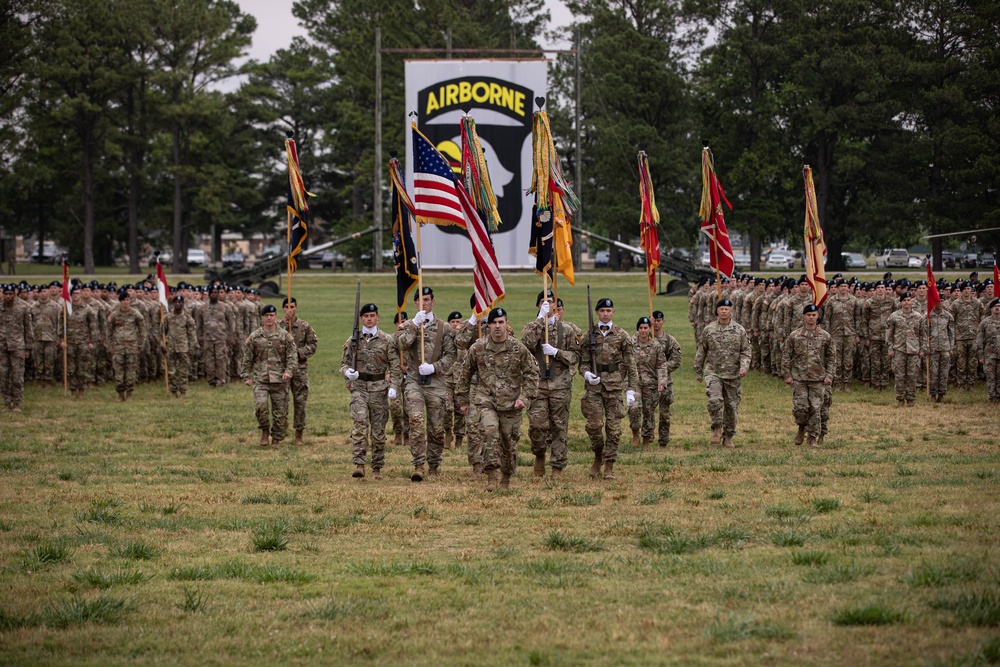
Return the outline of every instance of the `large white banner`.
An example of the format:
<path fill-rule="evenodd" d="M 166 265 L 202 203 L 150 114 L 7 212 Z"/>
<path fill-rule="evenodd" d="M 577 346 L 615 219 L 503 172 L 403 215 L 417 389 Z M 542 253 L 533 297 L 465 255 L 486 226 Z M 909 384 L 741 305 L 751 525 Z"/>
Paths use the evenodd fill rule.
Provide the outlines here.
<path fill-rule="evenodd" d="M 525 193 L 531 185 L 532 163 L 532 114 L 536 110 L 535 97 L 545 97 L 547 86 L 547 62 L 542 60 L 415 60 L 405 62 L 406 112 L 416 111 L 418 127 L 458 170 L 461 162 L 461 138 L 460 123 L 464 107 L 471 107 L 497 199 L 503 225 L 492 237 L 500 268 L 534 268 L 534 259 L 528 252 L 533 198 Z M 421 228 L 422 268 L 472 268 L 471 242 L 461 228 L 426 225 Z M 412 192 L 412 134 L 408 128 L 414 117 L 406 117 L 407 188 Z"/>

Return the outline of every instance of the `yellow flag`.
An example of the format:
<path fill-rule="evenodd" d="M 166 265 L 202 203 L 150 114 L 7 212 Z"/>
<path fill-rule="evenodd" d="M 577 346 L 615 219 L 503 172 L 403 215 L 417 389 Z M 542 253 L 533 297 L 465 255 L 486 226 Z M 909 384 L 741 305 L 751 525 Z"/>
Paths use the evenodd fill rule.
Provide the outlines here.
<path fill-rule="evenodd" d="M 556 193 L 552 197 L 554 238 L 553 242 L 556 258 L 556 264 L 558 272 L 564 275 L 571 285 L 575 285 L 575 278 L 572 254 L 572 235 L 569 218 L 566 213 L 562 196 Z"/>
<path fill-rule="evenodd" d="M 814 305 L 821 306 L 827 297 L 827 287 L 825 275 L 825 259 L 827 253 L 821 225 L 819 220 L 815 189 L 812 176 L 811 168 L 807 166 L 803 170 L 805 185 L 805 199 L 806 207 L 804 233 L 806 279 L 812 288 Z"/>

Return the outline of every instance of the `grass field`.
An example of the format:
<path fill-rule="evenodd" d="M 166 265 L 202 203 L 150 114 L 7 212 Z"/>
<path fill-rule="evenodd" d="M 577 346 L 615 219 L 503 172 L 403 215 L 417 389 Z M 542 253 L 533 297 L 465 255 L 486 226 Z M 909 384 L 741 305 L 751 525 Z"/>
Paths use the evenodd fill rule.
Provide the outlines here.
<path fill-rule="evenodd" d="M 752 373 L 745 382 L 735 451 L 710 448 L 704 393 L 690 369 L 694 350 L 684 299 L 656 299 L 685 354 L 676 375 L 672 446 L 644 454 L 624 445 L 613 482 L 588 480 L 589 449 L 576 399 L 570 434 L 570 468 L 560 484 L 533 482 L 524 425 L 519 469 L 509 491 L 487 495 L 469 479 L 464 453 L 447 451 L 440 482 L 409 483 L 409 452 L 390 446 L 384 480 L 351 480 L 348 395 L 336 370 L 351 324 L 355 278 L 302 276 L 292 285 L 303 318 L 315 325 L 321 344 L 313 362 L 307 446 L 259 452 L 249 389 L 239 385 L 213 390 L 197 383 L 187 402 L 169 400 L 162 385 L 143 385 L 129 404 L 115 404 L 113 387 L 104 386 L 73 402 L 56 390 L 27 389 L 23 414 L 4 413 L 0 437 L 0 664 L 117 664 L 726 665 L 974 665 L 1000 662 L 1000 562 L 997 557 L 1000 474 L 996 412 L 980 390 L 899 411 L 891 394 L 859 390 L 835 395 L 829 434 L 821 451 L 795 447 L 790 392 L 779 381 Z M 630 329 L 647 308 L 643 279 L 639 274 L 594 276 L 594 297 L 611 296 L 619 309 L 615 321 Z M 468 311 L 469 277 L 450 274 L 426 277 L 437 293 L 437 312 Z M 533 315 L 538 283 L 532 275 L 509 277 L 507 306 L 517 329 Z M 363 277 L 363 301 L 376 301 L 390 322 L 395 290 L 391 276 Z M 583 277 L 578 287 L 561 286 L 570 319 L 587 326 Z"/>

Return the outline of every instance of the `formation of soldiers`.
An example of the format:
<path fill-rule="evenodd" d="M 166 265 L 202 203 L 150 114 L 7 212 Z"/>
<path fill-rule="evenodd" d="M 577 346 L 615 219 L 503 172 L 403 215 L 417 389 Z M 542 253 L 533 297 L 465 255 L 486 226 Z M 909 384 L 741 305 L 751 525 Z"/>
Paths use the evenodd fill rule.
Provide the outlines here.
<path fill-rule="evenodd" d="M 992 311 L 997 302 L 991 278 L 980 283 L 975 272 L 966 280 L 936 282 L 941 302 L 928 317 L 927 281 L 894 280 L 889 272 L 880 281 L 864 282 L 838 274 L 827 283 L 828 297 L 817 313 L 819 327 L 830 335 L 833 361 L 830 391 L 849 391 L 853 382 L 883 392 L 894 378 L 898 406 L 914 405 L 917 392 L 928 389 L 933 401 L 942 402 L 949 386 L 969 392 L 978 381 L 986 381 L 990 402 L 1000 401 L 1000 390 L 997 386 L 997 359 Z M 723 277 L 720 297 L 733 303 L 733 319 L 747 331 L 751 348 L 750 369 L 786 379 L 782 361 L 783 352 L 794 329 L 802 326 L 802 309 L 813 301 L 812 290 L 805 278 L 763 278 L 742 274 L 731 281 Z M 706 327 L 716 319 L 714 310 L 720 291 L 714 280 L 704 279 L 690 291 L 688 317 L 699 342 Z"/>

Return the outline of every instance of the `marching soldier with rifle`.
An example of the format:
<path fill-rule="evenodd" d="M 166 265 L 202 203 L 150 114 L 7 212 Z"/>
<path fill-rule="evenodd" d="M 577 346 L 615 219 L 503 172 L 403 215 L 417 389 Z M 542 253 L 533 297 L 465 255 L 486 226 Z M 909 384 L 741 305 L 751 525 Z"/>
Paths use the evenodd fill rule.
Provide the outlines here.
<path fill-rule="evenodd" d="M 354 333 L 344 344 L 340 370 L 347 380 L 347 387 L 351 391 L 350 412 L 353 424 L 351 436 L 355 469 L 351 476 L 355 478 L 364 478 L 365 472 L 367 446 L 370 437 L 372 477 L 381 480 L 381 470 L 384 466 L 385 444 L 385 428 L 389 415 L 389 400 L 396 400 L 402 378 L 397 344 L 393 335 L 378 328 L 379 316 L 376 304 L 369 303 L 356 308 Z M 360 282 L 357 301 L 360 302 Z"/>
<path fill-rule="evenodd" d="M 610 480 L 616 479 L 613 471 L 621 436 L 621 421 L 626 414 L 621 392 L 625 390 L 627 407 L 634 403 L 638 379 L 631 339 L 626 331 L 612 322 L 614 307 L 611 299 L 603 298 L 598 300 L 596 309 L 591 307 L 590 289 L 588 285 L 588 308 L 589 322 L 588 341 L 582 346 L 579 367 L 584 373 L 586 390 L 581 402 L 581 409 L 587 421 L 586 428 L 595 457 L 588 474 L 593 478 L 601 476 L 601 464 L 604 463 L 603 479 Z M 599 326 L 595 326 L 593 317 L 595 310 L 599 319 Z"/>

